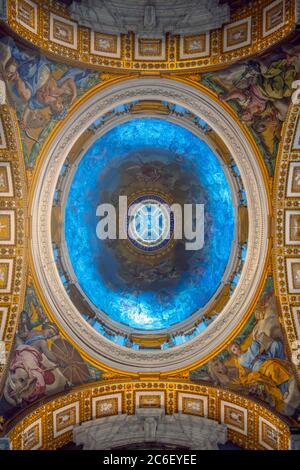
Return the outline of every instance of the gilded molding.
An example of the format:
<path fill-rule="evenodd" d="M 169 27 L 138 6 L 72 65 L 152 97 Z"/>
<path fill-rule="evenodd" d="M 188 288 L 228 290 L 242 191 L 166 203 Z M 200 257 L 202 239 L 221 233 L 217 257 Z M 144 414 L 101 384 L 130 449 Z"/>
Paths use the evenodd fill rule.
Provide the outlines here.
<path fill-rule="evenodd" d="M 265 449 L 286 450 L 290 448 L 290 433 L 288 424 L 267 408 L 241 395 L 214 387 L 183 381 L 154 381 L 150 379 L 145 381 L 103 382 L 78 387 L 67 393 L 61 394 L 41 404 L 37 404 L 11 422 L 7 423 L 5 431 L 12 441 L 13 450 L 35 449 L 54 450 L 64 445 L 72 440 L 73 426 L 90 420 L 120 413 L 134 414 L 136 409 L 150 406 L 163 408 L 166 414 L 181 413 L 205 417 L 226 424 L 228 428 L 228 438 L 243 448 L 261 450 Z"/>
<path fill-rule="evenodd" d="M 43 296 L 50 307 L 51 315 L 63 328 L 70 340 L 75 342 L 80 349 L 87 352 L 90 360 L 99 365 L 105 359 L 106 366 L 129 371 L 162 372 L 162 362 L 164 372 L 185 368 L 200 360 L 203 364 L 212 355 L 216 354 L 225 343 L 230 341 L 237 328 L 241 328 L 244 320 L 251 312 L 265 278 L 265 268 L 268 256 L 268 222 L 269 206 L 268 195 L 260 165 L 246 137 L 241 138 L 241 129 L 224 109 L 215 103 L 213 99 L 198 89 L 177 81 L 153 79 L 144 79 L 137 82 L 130 80 L 121 82 L 107 89 L 97 92 L 86 99 L 84 106 L 78 106 L 76 110 L 61 127 L 45 148 L 46 152 L 38 170 L 40 175 L 35 184 L 35 192 L 31 206 L 33 234 L 32 245 L 34 249 L 32 254 L 36 272 L 36 283 L 44 290 Z M 98 334 L 82 320 L 63 288 L 53 261 L 50 233 L 48 225 L 51 195 L 55 187 L 57 176 L 65 158 L 78 136 L 99 116 L 118 104 L 138 99 L 155 98 L 180 104 L 206 120 L 223 138 L 229 149 L 237 160 L 245 186 L 249 207 L 249 217 L 250 221 L 248 253 L 244 269 L 241 276 L 242 289 L 237 289 L 222 313 L 215 321 L 212 328 L 208 327 L 202 335 L 170 350 L 153 351 L 146 354 L 113 344 L 104 338 L 100 339 Z M 43 272 L 38 268 L 45 265 Z"/>
<path fill-rule="evenodd" d="M 28 229 L 27 210 L 27 192 L 25 172 L 17 120 L 14 109 L 3 104 L 0 108 L 0 227 L 0 334 L 0 339 L 5 346 L 6 356 L 0 365 L 0 380 L 4 376 L 6 365 L 9 360 L 9 353 L 13 343 L 18 320 L 24 299 L 26 284 L 27 250 Z"/>
<path fill-rule="evenodd" d="M 185 71 L 198 68 L 204 71 L 229 64 L 261 52 L 280 41 L 295 29 L 296 22 L 295 11 L 295 0 L 252 0 L 233 14 L 230 23 L 219 29 L 213 30 L 207 35 L 200 34 L 191 36 L 164 34 L 161 38 L 143 39 L 133 33 L 119 35 L 96 33 L 87 28 L 79 26 L 75 21 L 71 20 L 67 8 L 55 1 L 29 0 L 7 0 L 7 23 L 10 28 L 25 40 L 64 61 L 75 61 L 85 67 L 90 66 L 111 69 L 121 69 L 125 71 L 155 73 L 170 71 Z"/>

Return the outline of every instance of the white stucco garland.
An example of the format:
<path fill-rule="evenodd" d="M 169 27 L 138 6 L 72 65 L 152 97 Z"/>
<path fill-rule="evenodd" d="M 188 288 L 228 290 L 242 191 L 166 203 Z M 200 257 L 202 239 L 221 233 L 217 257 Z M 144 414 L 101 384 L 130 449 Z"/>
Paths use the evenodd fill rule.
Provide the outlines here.
<path fill-rule="evenodd" d="M 209 96 L 190 86 L 173 80 L 144 78 L 125 81 L 100 91 L 86 101 L 67 121 L 50 144 L 42 165 L 36 186 L 31 209 L 32 219 L 32 253 L 37 277 L 46 299 L 57 321 L 69 336 L 95 360 L 104 363 L 109 366 L 135 372 L 162 372 L 186 366 L 211 352 L 223 342 L 242 319 L 255 295 L 265 266 L 268 248 L 268 198 L 260 168 L 251 146 L 235 120 Z M 146 351 L 134 350 L 115 344 L 98 333 L 84 320 L 71 301 L 60 279 L 53 256 L 51 234 L 51 218 L 52 202 L 59 174 L 66 157 L 79 136 L 98 118 L 119 105 L 138 100 L 146 99 L 167 101 L 184 107 L 207 122 L 222 138 L 238 166 L 243 182 L 247 198 L 249 219 L 249 230 L 247 255 L 239 282 L 232 296 L 217 319 L 201 333 L 194 338 L 181 345 L 161 351 Z"/>

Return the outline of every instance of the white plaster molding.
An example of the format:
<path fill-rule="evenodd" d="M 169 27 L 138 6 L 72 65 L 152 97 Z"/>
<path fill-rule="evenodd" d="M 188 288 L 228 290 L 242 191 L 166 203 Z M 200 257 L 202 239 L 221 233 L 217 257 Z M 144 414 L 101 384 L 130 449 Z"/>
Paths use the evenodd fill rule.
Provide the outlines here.
<path fill-rule="evenodd" d="M 257 291 L 266 262 L 268 249 L 268 231 L 269 211 L 267 194 L 259 164 L 247 139 L 234 119 L 210 97 L 191 86 L 173 80 L 145 78 L 125 81 L 100 91 L 86 101 L 67 121 L 50 144 L 42 165 L 36 187 L 31 209 L 32 219 L 32 252 L 34 264 L 38 279 L 47 301 L 57 321 L 69 336 L 82 348 L 97 361 L 102 362 L 112 367 L 133 371 L 157 372 L 172 370 L 188 365 L 206 355 L 220 345 L 243 318 Z M 244 184 L 248 204 L 249 222 L 249 231 L 247 255 L 237 288 L 220 315 L 205 331 L 189 341 L 173 348 L 160 351 L 145 351 L 133 350 L 113 343 L 96 332 L 81 316 L 72 303 L 59 277 L 52 250 L 51 231 L 51 213 L 53 196 L 60 171 L 66 157 L 79 136 L 98 118 L 118 105 L 144 99 L 168 101 L 184 107 L 202 118 L 220 135 L 236 162 Z"/>

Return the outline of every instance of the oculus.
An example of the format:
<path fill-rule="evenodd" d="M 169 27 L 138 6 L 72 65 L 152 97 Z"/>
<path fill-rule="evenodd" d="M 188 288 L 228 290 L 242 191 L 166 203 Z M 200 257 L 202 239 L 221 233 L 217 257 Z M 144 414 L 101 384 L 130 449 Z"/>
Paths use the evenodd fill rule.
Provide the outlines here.
<path fill-rule="evenodd" d="M 128 208 L 128 216 L 127 220 L 128 224 L 128 237 L 130 241 L 135 247 L 148 252 L 159 250 L 168 244 L 173 234 L 174 226 L 174 217 L 170 207 L 164 199 L 157 195 L 144 195 L 134 199 Z"/>

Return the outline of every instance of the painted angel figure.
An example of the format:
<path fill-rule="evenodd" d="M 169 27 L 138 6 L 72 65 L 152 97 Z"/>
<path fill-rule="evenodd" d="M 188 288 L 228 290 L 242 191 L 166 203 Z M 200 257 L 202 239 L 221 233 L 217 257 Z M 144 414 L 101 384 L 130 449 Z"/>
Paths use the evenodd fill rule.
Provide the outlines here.
<path fill-rule="evenodd" d="M 26 51 L 20 50 L 11 38 L 5 38 L 0 41 L 0 55 L 4 69 L 4 75 L 11 88 L 14 98 L 19 100 L 25 105 L 21 124 L 23 129 L 27 129 L 30 113 L 35 110 L 49 108 L 53 120 L 62 120 L 66 115 L 70 106 L 77 97 L 78 89 L 86 77 L 90 74 L 90 70 L 82 70 L 78 68 L 71 68 L 64 73 L 61 78 L 55 79 L 53 73 L 55 64 L 47 58 L 40 55 L 32 55 Z"/>

